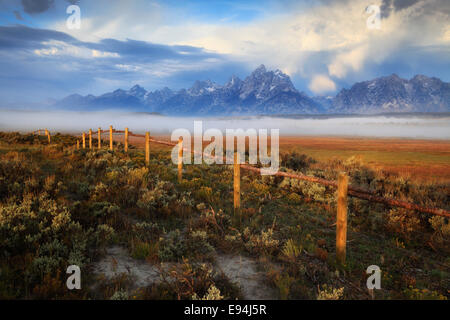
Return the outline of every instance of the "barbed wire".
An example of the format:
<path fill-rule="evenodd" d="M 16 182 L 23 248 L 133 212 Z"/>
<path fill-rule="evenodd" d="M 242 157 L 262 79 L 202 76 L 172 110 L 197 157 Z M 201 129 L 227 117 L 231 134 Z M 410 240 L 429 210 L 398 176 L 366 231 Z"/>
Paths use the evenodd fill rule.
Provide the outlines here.
<path fill-rule="evenodd" d="M 450 218 L 450 211 L 444 209 L 425 207 L 417 204 L 396 199 L 378 196 L 373 192 L 352 186 L 348 186 L 348 195 L 361 199 L 367 200 L 371 202 L 374 202 L 421 212 Z M 338 188 L 338 182 L 302 174 L 277 171 L 272 175 L 293 179 L 317 183 L 323 185 Z M 217 160 L 221 159 L 226 164 L 230 164 L 230 158 L 224 157 L 219 157 L 206 154 L 202 152 L 200 153 L 187 148 L 181 148 L 185 151 L 190 151 L 191 153 L 198 154 Z M 246 164 L 241 164 L 239 168 L 256 173 L 261 173 L 264 168 L 260 168 Z M 177 143 L 149 138 L 149 142 L 175 147 L 180 144 Z M 125 131 L 119 130 L 112 129 L 108 130 L 98 130 L 102 133 L 125 133 Z M 128 131 L 128 135 L 133 137 L 146 138 L 146 135 L 138 134 Z M 46 128 L 33 131 L 33 133 L 40 132 L 42 129 L 49 133 Z"/>

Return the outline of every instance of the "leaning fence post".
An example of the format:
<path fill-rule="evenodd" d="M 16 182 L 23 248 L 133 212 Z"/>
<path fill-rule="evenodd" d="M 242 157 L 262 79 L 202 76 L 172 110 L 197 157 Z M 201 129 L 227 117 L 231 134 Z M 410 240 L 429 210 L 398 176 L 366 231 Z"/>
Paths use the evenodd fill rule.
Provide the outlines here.
<path fill-rule="evenodd" d="M 234 181 L 233 185 L 234 193 L 234 212 L 236 213 L 240 208 L 240 157 L 238 152 L 234 152 Z"/>
<path fill-rule="evenodd" d="M 337 260 L 341 265 L 345 264 L 346 254 L 347 227 L 347 201 L 348 183 L 349 177 L 344 173 L 340 173 L 338 180 L 338 194 L 337 205 L 336 236 L 336 254 Z"/>
<path fill-rule="evenodd" d="M 84 150 L 86 148 L 85 139 L 85 134 L 83 131 L 82 136 L 82 146 Z"/>
<path fill-rule="evenodd" d="M 92 150 L 92 129 L 89 129 L 89 149 Z"/>
<path fill-rule="evenodd" d="M 109 128 L 110 133 L 109 137 L 110 141 L 110 150 L 113 151 L 113 128 L 111 124 Z"/>
<path fill-rule="evenodd" d="M 146 132 L 145 139 L 145 162 L 148 167 L 150 160 L 150 148 L 149 144 L 150 136 L 149 132 Z"/>
<path fill-rule="evenodd" d="M 125 128 L 124 141 L 124 151 L 127 152 L 128 152 L 128 127 Z"/>
<path fill-rule="evenodd" d="M 181 136 L 178 141 L 178 181 L 181 182 L 182 180 L 182 175 L 183 157 L 183 139 Z"/>

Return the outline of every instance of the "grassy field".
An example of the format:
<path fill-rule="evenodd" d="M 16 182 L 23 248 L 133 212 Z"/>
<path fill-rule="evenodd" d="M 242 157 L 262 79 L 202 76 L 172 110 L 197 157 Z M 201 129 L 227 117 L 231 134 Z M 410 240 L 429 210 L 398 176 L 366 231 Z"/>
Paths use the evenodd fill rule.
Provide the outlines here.
<path fill-rule="evenodd" d="M 307 155 L 323 163 L 334 160 L 345 161 L 355 157 L 361 164 L 368 166 L 374 170 L 382 170 L 409 178 L 418 182 L 430 184 L 444 182 L 450 182 L 450 141 L 442 140 L 436 140 L 369 138 L 320 137 L 291 137 L 285 136 L 280 138 L 280 153 L 296 152 Z M 169 151 L 170 147 L 151 143 L 151 149 Z M 130 137 L 130 142 L 140 147 L 144 146 L 142 139 Z M 171 137 L 165 136 L 155 136 L 155 138 L 168 141 Z M 115 137 L 116 141 L 122 141 L 123 137 Z"/>
<path fill-rule="evenodd" d="M 325 162 L 333 159 L 346 160 L 352 157 L 359 157 L 361 164 L 367 165 L 374 169 L 381 169 L 390 172 L 398 173 L 418 181 L 431 183 L 438 182 L 450 182 L 450 141 L 399 139 L 340 138 L 334 137 L 282 137 L 280 140 L 280 150 L 288 152 L 295 151 L 306 154 L 320 161 Z"/>
<path fill-rule="evenodd" d="M 181 184 L 177 180 L 177 171 L 170 159 L 169 147 L 151 144 L 151 163 L 145 167 L 143 152 L 134 146 L 125 154 L 121 144 L 115 143 L 115 152 L 107 151 L 106 140 L 101 151 L 75 150 L 76 137 L 56 134 L 49 146 L 44 137 L 0 133 L 0 267 L 0 299 L 195 299 L 199 298 L 220 299 L 262 298 L 279 299 L 372 299 L 366 287 L 366 267 L 376 264 L 382 269 L 381 289 L 374 292 L 374 299 L 448 299 L 450 284 L 450 225 L 447 219 L 349 198 L 349 223 L 346 265 L 338 265 L 335 260 L 335 189 L 279 177 L 265 177 L 241 171 L 241 211 L 233 212 L 232 170 L 230 166 L 185 165 Z M 431 154 L 421 166 L 426 168 L 435 156 L 447 157 L 444 143 L 434 145 L 425 141 L 396 141 L 389 144 L 376 140 L 357 140 L 339 138 L 282 138 L 282 170 L 335 180 L 340 170 L 349 173 L 351 184 L 371 190 L 379 195 L 411 201 L 423 205 L 450 209 L 448 181 L 437 179 L 435 183 L 367 166 L 367 161 L 375 161 L 386 168 L 396 164 L 405 165 L 408 152 Z M 82 272 L 83 289 L 70 291 L 65 287 L 66 267 L 71 264 L 80 265 Z M 396 150 L 401 154 L 396 161 L 385 155 Z M 357 157 L 361 152 L 372 160 Z"/>

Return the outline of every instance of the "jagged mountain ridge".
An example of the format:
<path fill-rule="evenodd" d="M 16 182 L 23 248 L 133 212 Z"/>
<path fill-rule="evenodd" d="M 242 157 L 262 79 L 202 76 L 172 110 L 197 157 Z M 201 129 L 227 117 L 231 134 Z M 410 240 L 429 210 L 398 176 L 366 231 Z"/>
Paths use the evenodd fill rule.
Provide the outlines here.
<path fill-rule="evenodd" d="M 408 112 L 450 112 L 450 83 L 444 82 L 437 78 L 418 75 L 409 80 L 403 79 L 394 74 L 389 76 L 377 78 L 369 81 L 355 83 L 350 89 L 343 89 L 332 99 L 329 111 L 336 113 L 357 113 L 364 114 L 385 113 Z"/>
<path fill-rule="evenodd" d="M 220 85 L 209 80 L 203 81 L 196 81 L 191 88 L 180 90 L 176 92 L 168 88 L 151 92 L 146 90 L 137 84 L 127 91 L 120 89 L 97 97 L 90 95 L 84 97 L 77 94 L 71 95 L 57 102 L 56 106 L 72 109 L 95 110 L 110 108 L 125 108 L 131 110 L 154 112 L 170 115 L 245 115 L 258 114 L 321 113 L 325 111 L 322 106 L 303 93 L 296 90 L 288 76 L 279 70 L 273 71 L 267 71 L 264 65 L 260 65 L 256 70 L 243 80 L 233 75 L 226 84 Z"/>
<path fill-rule="evenodd" d="M 393 112 L 450 112 L 450 84 L 435 78 L 431 78 L 421 75 L 417 75 L 410 80 L 401 79 L 396 74 L 367 81 L 355 83 L 350 89 L 343 89 L 334 97 L 315 97 L 311 98 L 296 89 L 288 76 L 279 70 L 267 71 L 264 65 L 261 65 L 247 77 L 243 80 L 233 75 L 227 83 L 220 85 L 209 80 L 203 81 L 196 81 L 191 88 L 174 91 L 166 87 L 161 90 L 148 91 L 138 85 L 133 86 L 130 90 L 119 89 L 96 97 L 92 95 L 82 96 L 77 94 L 71 95 L 57 102 L 55 106 L 69 109 L 88 110 L 98 110 L 116 108 L 138 111 L 155 112 L 167 115 L 247 115 L 270 114 L 305 114 L 338 113 L 349 114 L 353 113 L 366 114 Z"/>

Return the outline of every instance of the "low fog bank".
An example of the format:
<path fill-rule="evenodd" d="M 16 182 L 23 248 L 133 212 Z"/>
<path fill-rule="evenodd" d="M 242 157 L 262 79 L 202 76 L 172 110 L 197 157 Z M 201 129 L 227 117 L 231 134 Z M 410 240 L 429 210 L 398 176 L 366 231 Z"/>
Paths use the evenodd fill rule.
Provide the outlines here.
<path fill-rule="evenodd" d="M 423 138 L 428 139 L 450 139 L 450 117 L 394 117 L 390 116 L 364 117 L 342 117 L 319 119 L 321 118 L 309 118 L 293 119 L 273 117 L 253 117 L 189 118 L 179 118 L 154 115 L 143 113 L 135 113 L 112 111 L 107 112 L 37 111 L 12 111 L 0 110 L 0 131 L 13 131 L 30 132 L 37 129 L 48 128 L 51 132 L 72 133 L 77 133 L 91 129 L 95 131 L 99 127 L 106 129 L 111 125 L 120 131 L 127 127 L 132 131 L 139 134 L 149 130 L 152 135 L 163 134 L 170 134 L 174 129 L 185 128 L 193 132 L 193 120 L 203 120 L 203 130 L 210 128 L 216 128 L 221 130 L 242 128 L 267 129 L 280 129 L 280 135 L 350 136 L 373 137 Z"/>

